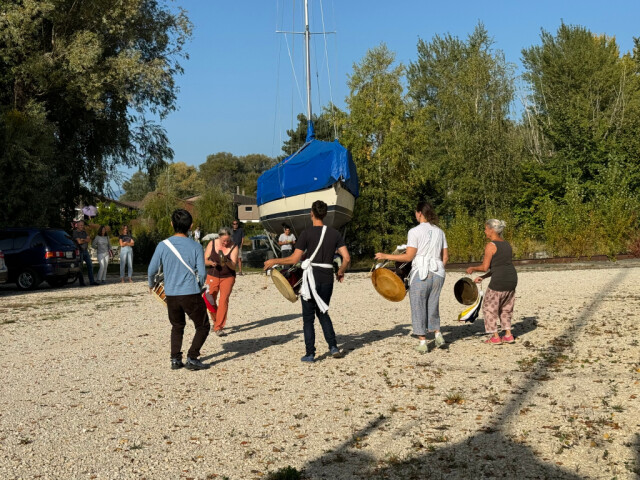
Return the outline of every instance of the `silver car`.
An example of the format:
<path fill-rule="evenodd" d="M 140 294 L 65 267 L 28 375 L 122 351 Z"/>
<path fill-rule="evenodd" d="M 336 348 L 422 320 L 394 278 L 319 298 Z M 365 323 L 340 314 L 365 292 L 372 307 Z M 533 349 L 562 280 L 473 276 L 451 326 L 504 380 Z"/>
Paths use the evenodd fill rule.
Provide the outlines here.
<path fill-rule="evenodd" d="M 8 269 L 5 262 L 3 253 L 0 249 L 0 284 L 6 283 L 8 279 Z"/>

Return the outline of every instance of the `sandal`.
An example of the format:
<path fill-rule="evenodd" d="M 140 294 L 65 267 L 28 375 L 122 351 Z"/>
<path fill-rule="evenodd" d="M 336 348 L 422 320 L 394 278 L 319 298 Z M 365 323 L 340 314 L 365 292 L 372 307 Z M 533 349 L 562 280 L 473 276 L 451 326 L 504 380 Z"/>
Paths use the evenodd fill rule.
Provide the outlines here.
<path fill-rule="evenodd" d="M 515 339 L 513 335 L 508 335 L 510 336 L 505 336 L 501 337 L 502 344 L 503 343 L 511 344 L 515 343 Z"/>
<path fill-rule="evenodd" d="M 494 345 L 498 345 L 502 344 L 502 341 L 500 337 L 495 337 L 491 336 L 491 337 L 483 341 L 485 342 L 482 343 Z"/>

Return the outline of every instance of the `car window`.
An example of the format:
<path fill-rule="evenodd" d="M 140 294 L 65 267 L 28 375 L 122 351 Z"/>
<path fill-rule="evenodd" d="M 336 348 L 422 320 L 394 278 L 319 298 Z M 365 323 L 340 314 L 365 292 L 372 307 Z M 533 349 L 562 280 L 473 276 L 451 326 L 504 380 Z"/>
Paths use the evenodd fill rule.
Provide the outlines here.
<path fill-rule="evenodd" d="M 6 251 L 14 249 L 13 248 L 13 235 L 9 232 L 0 232 L 0 250 Z"/>
<path fill-rule="evenodd" d="M 47 239 L 47 240 L 51 241 L 59 245 L 70 246 L 75 246 L 71 236 L 63 230 L 46 230 L 42 232 Z"/>
<path fill-rule="evenodd" d="M 255 249 L 264 249 L 268 248 L 268 246 L 266 240 L 262 239 L 257 239 L 255 242 Z"/>
<path fill-rule="evenodd" d="M 39 233 L 33 237 L 31 241 L 30 248 L 40 247 L 45 246 L 45 242 L 43 236 Z"/>
<path fill-rule="evenodd" d="M 13 248 L 15 249 L 19 249 L 24 247 L 29 237 L 29 233 L 25 231 L 16 231 L 15 233 L 14 231 Z"/>

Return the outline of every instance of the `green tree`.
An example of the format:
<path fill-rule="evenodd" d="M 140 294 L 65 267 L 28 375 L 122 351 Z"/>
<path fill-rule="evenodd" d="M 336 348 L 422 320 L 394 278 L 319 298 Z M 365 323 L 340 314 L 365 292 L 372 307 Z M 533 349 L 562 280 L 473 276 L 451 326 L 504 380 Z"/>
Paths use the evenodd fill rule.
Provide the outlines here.
<path fill-rule="evenodd" d="M 233 208 L 231 194 L 222 190 L 219 186 L 214 186 L 206 190 L 198 199 L 195 204 L 195 224 L 200 225 L 202 232 L 216 232 L 221 226 L 230 226 L 233 219 Z"/>
<path fill-rule="evenodd" d="M 297 116 L 298 123 L 295 129 L 285 131 L 289 138 L 285 141 L 282 149 L 286 156 L 293 154 L 303 146 L 306 141 L 308 124 L 307 117 L 302 113 Z M 337 112 L 336 107 L 330 106 L 324 112 L 319 115 L 312 115 L 315 134 L 315 139 L 326 141 L 333 141 L 336 137 L 332 112 Z"/>
<path fill-rule="evenodd" d="M 27 177 L 21 187 L 24 191 L 35 192 L 45 202 L 33 201 L 26 205 L 25 215 L 34 219 L 48 213 L 41 223 L 61 223 L 60 213 L 69 214 L 79 198 L 102 192 L 118 165 L 139 166 L 151 172 L 173 156 L 165 131 L 149 117 L 153 115 L 163 117 L 175 108 L 176 92 L 174 77 L 182 72 L 180 61 L 184 56 L 183 47 L 191 32 L 191 26 L 184 12 L 171 10 L 160 0 L 136 0 L 79 2 L 75 0 L 24 0 L 0 3 L 0 128 L 7 142 L 0 151 L 0 171 L 5 172 L 21 149 L 39 167 L 30 170 L 46 171 L 50 181 L 43 190 L 39 175 Z M 22 116 L 26 125 L 36 126 L 43 145 L 32 145 L 24 150 L 24 135 L 7 135 L 16 116 Z M 16 208 L 11 196 L 1 195 L 0 211 L 10 211 Z"/>
<path fill-rule="evenodd" d="M 137 217 L 138 212 L 122 207 L 118 207 L 115 203 L 111 202 L 109 203 L 99 202 L 97 206 L 98 214 L 92 221 L 92 223 L 100 225 L 105 225 L 110 227 L 112 234 L 116 232 L 122 225 L 129 225 L 131 221 Z"/>
<path fill-rule="evenodd" d="M 51 179 L 56 179 L 56 170 L 48 168 L 46 161 L 54 152 L 53 137 L 53 129 L 46 118 L 46 114 L 40 104 L 30 103 L 21 111 L 13 109 L 4 111 L 0 110 L 0 190 L 0 226 L 25 225 L 46 225 L 50 219 L 60 215 L 60 211 L 50 197 L 63 196 L 62 185 Z"/>
<path fill-rule="evenodd" d="M 140 170 L 139 170 L 131 176 L 131 178 L 123 183 L 123 188 L 125 192 L 118 198 L 122 201 L 142 201 L 146 195 L 153 190 L 151 183 L 150 175 Z"/>
<path fill-rule="evenodd" d="M 349 227 L 351 241 L 364 253 L 389 250 L 406 239 L 407 226 L 411 224 L 412 212 L 417 199 L 412 194 L 419 187 L 419 180 L 414 173 L 410 146 L 411 140 L 406 123 L 406 111 L 402 84 L 404 69 L 402 65 L 394 66 L 395 56 L 384 44 L 368 51 L 364 58 L 355 66 L 348 82 L 350 91 L 347 101 L 350 114 L 339 113 L 337 120 L 343 133 L 339 141 L 351 152 L 357 168 L 361 193 L 356 203 L 353 222 Z"/>
<path fill-rule="evenodd" d="M 417 46 L 418 60 L 410 64 L 407 74 L 410 96 L 414 102 L 412 116 L 416 153 L 416 163 L 426 184 L 426 191 L 440 204 L 439 211 L 447 216 L 462 210 L 474 215 L 507 209 L 513 200 L 518 184 L 518 167 L 522 143 L 513 124 L 508 117 L 514 94 L 513 67 L 505 61 L 503 52 L 492 49 L 493 42 L 483 25 L 479 24 L 465 41 L 450 35 L 436 36 L 429 42 L 420 39 Z"/>
<path fill-rule="evenodd" d="M 530 121 L 532 129 L 538 129 L 550 144 L 548 149 L 540 151 L 539 161 L 555 181 L 547 185 L 552 198 L 563 199 L 568 185 L 576 181 L 585 187 L 584 193 L 586 201 L 594 197 L 598 175 L 607 167 L 611 158 L 623 159 L 632 168 L 637 164 L 640 153 L 637 131 L 640 126 L 640 84 L 636 42 L 635 54 L 621 57 L 615 38 L 594 34 L 584 27 L 567 25 L 562 22 L 555 35 L 543 30 L 541 34 L 541 44 L 522 50 L 523 62 L 526 69 L 524 76 L 531 90 L 530 103 L 526 118 Z"/>
<path fill-rule="evenodd" d="M 158 174 L 157 181 L 156 191 L 170 197 L 174 197 L 179 199 L 183 199 L 197 195 L 204 190 L 204 182 L 200 177 L 196 168 L 183 162 L 180 162 L 171 164 Z"/>
<path fill-rule="evenodd" d="M 207 188 L 214 187 L 219 187 L 225 192 L 232 193 L 236 193 L 236 187 L 238 187 L 248 195 L 255 195 L 257 186 L 257 178 L 265 171 L 276 163 L 273 158 L 260 154 L 252 154 L 245 156 L 239 157 L 227 152 L 220 152 L 208 156 L 206 162 L 199 167 L 199 174 Z"/>

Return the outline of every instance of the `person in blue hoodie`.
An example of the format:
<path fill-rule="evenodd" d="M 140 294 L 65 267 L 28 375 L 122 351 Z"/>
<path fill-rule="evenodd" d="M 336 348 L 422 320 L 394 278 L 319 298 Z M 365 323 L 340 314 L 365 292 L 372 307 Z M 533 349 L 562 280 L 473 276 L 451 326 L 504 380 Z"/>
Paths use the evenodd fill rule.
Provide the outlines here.
<path fill-rule="evenodd" d="M 161 265 L 164 275 L 164 287 L 169 320 L 172 326 L 171 335 L 171 369 L 178 369 L 184 367 L 190 370 L 201 370 L 209 367 L 198 360 L 200 350 L 205 342 L 210 330 L 210 325 L 205 304 L 201 294 L 200 284 L 206 274 L 203 247 L 186 236 L 193 223 L 191 214 L 184 209 L 177 209 L 172 214 L 171 221 L 175 234 L 158 245 L 148 267 L 148 277 L 150 292 L 156 275 Z M 185 313 L 194 322 L 195 334 L 187 354 L 186 363 L 182 361 L 182 343 L 186 324 Z"/>

